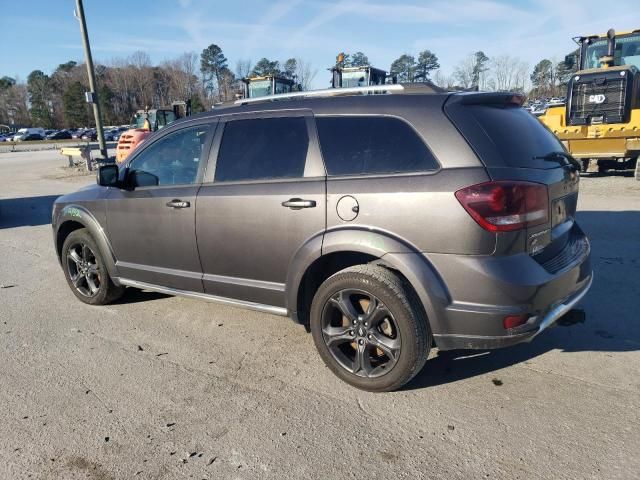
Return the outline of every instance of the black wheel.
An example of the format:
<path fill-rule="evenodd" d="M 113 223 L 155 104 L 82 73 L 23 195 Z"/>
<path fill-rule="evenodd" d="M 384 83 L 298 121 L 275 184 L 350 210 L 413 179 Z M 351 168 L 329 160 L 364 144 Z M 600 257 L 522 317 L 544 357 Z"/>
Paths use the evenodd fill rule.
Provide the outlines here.
<path fill-rule="evenodd" d="M 342 270 L 329 278 L 320 286 L 312 302 L 310 326 L 315 344 L 324 362 L 339 378 L 360 389 L 371 391 L 392 391 L 401 387 L 420 371 L 426 361 L 431 343 L 431 336 L 423 309 L 411 287 L 405 284 L 402 279 L 384 267 L 373 265 L 359 265 Z"/>
<path fill-rule="evenodd" d="M 97 245 L 87 229 L 78 229 L 69 234 L 63 245 L 61 256 L 63 268 L 67 281 L 75 296 L 85 303 L 93 305 L 101 305 L 110 303 L 119 298 L 124 293 L 124 287 L 119 287 L 114 284 L 108 274 L 102 257 Z"/>

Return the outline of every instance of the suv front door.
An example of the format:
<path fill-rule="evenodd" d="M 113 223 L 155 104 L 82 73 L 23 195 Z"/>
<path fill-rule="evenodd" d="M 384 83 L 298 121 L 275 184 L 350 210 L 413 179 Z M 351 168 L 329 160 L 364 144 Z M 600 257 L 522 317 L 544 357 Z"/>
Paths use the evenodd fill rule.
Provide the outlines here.
<path fill-rule="evenodd" d="M 195 233 L 196 196 L 203 173 L 203 162 L 208 152 L 215 123 L 193 125 L 169 132 L 136 152 L 126 168 L 124 181 L 127 188 L 110 190 L 106 202 L 107 225 L 120 278 L 183 290 L 202 292 L 202 271 L 199 261 Z"/>
<path fill-rule="evenodd" d="M 289 264 L 296 251 L 309 239 L 323 234 L 326 221 L 326 197 L 325 174 L 310 111 L 288 111 L 248 116 L 234 115 L 223 118 L 217 131 L 205 180 L 198 194 L 196 231 L 202 267 L 205 293 L 240 300 L 279 307 L 285 307 L 284 290 Z"/>

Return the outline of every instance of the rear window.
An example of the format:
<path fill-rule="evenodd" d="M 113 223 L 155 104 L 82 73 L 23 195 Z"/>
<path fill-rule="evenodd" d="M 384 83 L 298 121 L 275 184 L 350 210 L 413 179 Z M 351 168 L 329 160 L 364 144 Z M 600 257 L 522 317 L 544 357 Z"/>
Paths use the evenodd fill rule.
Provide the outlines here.
<path fill-rule="evenodd" d="M 536 168 L 545 169 L 559 167 L 558 163 L 535 158 L 533 157 L 546 155 L 551 152 L 565 151 L 561 142 L 535 117 L 521 107 L 509 105 L 469 105 L 464 107 L 465 113 L 469 113 L 476 120 L 478 125 L 487 135 L 493 147 L 493 152 L 482 151 L 480 145 L 475 145 L 478 140 L 472 140 L 468 137 L 472 145 L 479 148 L 482 159 L 487 166 L 501 166 L 525 168 Z M 501 158 L 503 165 L 497 165 L 495 157 L 496 152 Z M 462 127 L 465 137 L 467 132 Z"/>
<path fill-rule="evenodd" d="M 438 169 L 438 164 L 424 142 L 407 123 L 397 118 L 380 116 L 347 116 L 343 117 L 315 117 L 323 156 L 328 175 L 332 176 L 416 172 L 434 170 Z"/>
<path fill-rule="evenodd" d="M 224 131 L 216 168 L 215 181 L 223 181 L 262 180 L 284 178 L 298 178 L 303 177 L 309 142 L 306 121 L 303 117 L 238 120 L 227 122 Z"/>

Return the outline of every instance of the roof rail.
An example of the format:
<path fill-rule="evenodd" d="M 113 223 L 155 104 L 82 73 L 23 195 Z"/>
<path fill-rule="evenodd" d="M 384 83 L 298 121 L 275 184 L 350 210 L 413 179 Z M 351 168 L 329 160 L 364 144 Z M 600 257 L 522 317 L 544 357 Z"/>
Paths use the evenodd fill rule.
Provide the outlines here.
<path fill-rule="evenodd" d="M 376 85 L 361 87 L 331 88 L 327 89 L 306 91 L 277 94 L 253 98 L 240 99 L 233 102 L 237 105 L 264 102 L 276 100 L 282 100 L 301 97 L 326 97 L 349 94 L 362 93 L 377 93 L 402 92 L 405 88 L 399 84 L 386 84 L 384 85 Z"/>

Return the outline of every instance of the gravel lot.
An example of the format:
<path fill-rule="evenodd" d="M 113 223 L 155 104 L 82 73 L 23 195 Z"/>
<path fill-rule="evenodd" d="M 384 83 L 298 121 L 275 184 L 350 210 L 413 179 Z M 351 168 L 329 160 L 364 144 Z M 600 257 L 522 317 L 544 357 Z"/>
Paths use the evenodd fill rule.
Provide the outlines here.
<path fill-rule="evenodd" d="M 106 307 L 89 307 L 77 301 L 67 286 L 53 250 L 49 214 L 54 198 L 94 181 L 91 177 L 61 169 L 67 159 L 50 152 L 0 153 L 0 478 L 78 479 L 273 478 L 433 478 L 452 479 L 489 478 L 529 479 L 636 478 L 640 469 L 640 212 L 640 182 L 621 175 L 582 178 L 579 221 L 592 240 L 595 281 L 591 292 L 581 304 L 587 314 L 586 322 L 551 329 L 532 343 L 494 352 L 434 352 L 421 374 L 403 391 L 389 394 L 368 394 L 344 385 L 323 366 L 306 331 L 284 318 L 191 300 L 129 290 L 120 303 Z"/>

